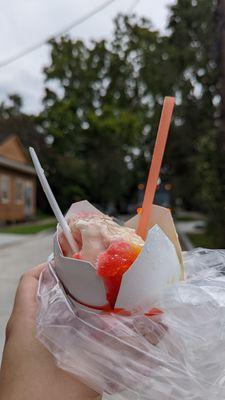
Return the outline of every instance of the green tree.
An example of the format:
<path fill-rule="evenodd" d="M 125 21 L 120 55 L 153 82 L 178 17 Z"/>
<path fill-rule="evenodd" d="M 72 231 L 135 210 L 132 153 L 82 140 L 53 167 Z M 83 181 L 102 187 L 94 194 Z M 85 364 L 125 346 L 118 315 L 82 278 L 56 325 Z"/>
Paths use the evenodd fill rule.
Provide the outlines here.
<path fill-rule="evenodd" d="M 33 146 L 42 154 L 45 148 L 45 135 L 43 131 L 39 131 L 36 125 L 36 120 L 35 116 L 30 115 L 26 115 L 22 110 L 23 102 L 21 97 L 17 94 L 11 94 L 6 101 L 0 104 L 0 141 L 4 140 L 4 139 L 10 135 L 17 135 L 22 142 L 27 151 L 29 146 Z"/>
<path fill-rule="evenodd" d="M 169 145 L 170 166 L 172 173 L 177 196 L 181 198 L 186 207 L 208 211 L 208 196 L 206 196 L 205 186 L 210 184 L 213 171 L 212 157 L 213 145 L 215 134 L 215 125 L 214 114 L 216 110 L 214 100 L 217 92 L 216 87 L 217 75 L 214 50 L 215 42 L 214 2 L 210 0 L 178 0 L 176 4 L 171 7 L 171 14 L 168 26 L 169 32 L 168 41 L 168 81 L 177 97 L 177 104 L 173 131 Z"/>
<path fill-rule="evenodd" d="M 127 203 L 137 190 L 137 186 L 140 181 L 145 181 L 150 160 L 164 94 L 166 94 L 165 77 L 164 69 L 166 64 L 166 60 L 164 48 L 164 40 L 157 31 L 153 30 L 149 21 L 145 19 L 140 20 L 134 16 L 128 17 L 119 15 L 115 22 L 114 36 L 110 42 L 104 41 L 94 42 L 88 47 L 81 41 L 76 41 L 66 38 L 51 42 L 51 64 L 45 69 L 46 93 L 44 100 L 45 109 L 39 119 L 42 126 L 53 141 L 52 149 L 53 159 L 49 163 L 51 171 L 54 188 L 56 192 L 66 203 L 70 203 L 72 199 L 65 195 L 65 189 L 60 186 L 62 172 L 70 181 L 71 171 L 66 165 L 69 160 L 74 159 L 79 163 L 76 180 L 73 181 L 78 191 L 77 197 L 75 191 L 73 199 L 79 198 L 81 192 L 96 202 L 120 204 L 119 198 Z M 57 157 L 63 157 L 64 171 L 59 170 Z"/>
<path fill-rule="evenodd" d="M 215 246 L 225 247 L 225 233 L 224 229 L 225 219 L 225 196 L 224 165 L 224 125 L 221 110 L 221 95 L 224 90 L 220 77 L 224 75 L 224 63 L 221 70 L 220 62 L 224 43 L 221 47 L 221 28 L 224 29 L 224 15 L 221 20 L 220 8 L 222 1 L 208 0 L 178 0 L 176 4 L 171 7 L 171 14 L 169 24 L 170 33 L 168 39 L 169 49 L 169 60 L 175 73 L 176 79 L 174 88 L 180 103 L 176 110 L 175 128 L 173 132 L 173 140 L 170 147 L 171 155 L 176 154 L 175 160 L 171 157 L 174 166 L 173 173 L 175 180 L 175 186 L 179 196 L 181 192 L 184 204 L 196 209 L 207 212 L 209 225 L 207 230 L 211 233 Z"/>

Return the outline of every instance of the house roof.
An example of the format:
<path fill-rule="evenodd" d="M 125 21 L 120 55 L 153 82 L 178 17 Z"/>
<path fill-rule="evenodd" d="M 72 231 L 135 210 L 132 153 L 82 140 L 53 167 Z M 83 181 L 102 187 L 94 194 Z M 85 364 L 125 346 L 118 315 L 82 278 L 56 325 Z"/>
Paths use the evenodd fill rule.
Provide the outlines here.
<path fill-rule="evenodd" d="M 35 169 L 32 166 L 20 163 L 16 161 L 12 160 L 10 160 L 0 155 L 0 166 L 7 168 L 8 168 L 33 175 L 36 175 Z"/>
<path fill-rule="evenodd" d="M 30 164 L 30 160 L 27 155 L 20 140 L 17 136 L 8 136 L 0 145 L 0 166 L 1 166 L 26 173 L 30 174 L 35 175 L 35 171 L 34 169 Z"/>
<path fill-rule="evenodd" d="M 0 145 L 0 155 L 12 160 L 20 162 L 24 164 L 30 164 L 30 160 L 27 155 L 23 146 L 18 136 L 14 135 L 11 135 L 6 138 Z"/>

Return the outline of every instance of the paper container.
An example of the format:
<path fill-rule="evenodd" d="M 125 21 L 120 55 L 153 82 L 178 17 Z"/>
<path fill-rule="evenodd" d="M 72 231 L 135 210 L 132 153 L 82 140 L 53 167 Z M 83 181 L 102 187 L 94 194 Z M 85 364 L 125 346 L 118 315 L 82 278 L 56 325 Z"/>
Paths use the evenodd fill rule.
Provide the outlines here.
<path fill-rule="evenodd" d="M 169 285 L 177 282 L 182 279 L 184 274 L 182 261 L 181 248 L 170 211 L 164 208 L 154 205 L 146 241 L 141 252 L 133 264 L 123 276 L 121 285 L 115 306 L 129 311 L 137 310 L 140 305 L 146 304 L 146 309 L 154 305 L 158 298 Z M 54 264 L 56 273 L 66 291 L 75 301 L 92 308 L 103 309 L 109 308 L 103 281 L 97 274 L 93 265 L 88 262 L 78 260 L 64 256 L 60 247 L 58 238 L 61 230 L 58 225 L 56 234 L 54 238 Z M 67 218 L 72 214 L 83 212 L 103 214 L 87 201 L 81 201 L 72 205 L 66 215 Z M 138 221 L 138 215 L 129 220 L 125 225 L 131 227 L 135 228 Z"/>

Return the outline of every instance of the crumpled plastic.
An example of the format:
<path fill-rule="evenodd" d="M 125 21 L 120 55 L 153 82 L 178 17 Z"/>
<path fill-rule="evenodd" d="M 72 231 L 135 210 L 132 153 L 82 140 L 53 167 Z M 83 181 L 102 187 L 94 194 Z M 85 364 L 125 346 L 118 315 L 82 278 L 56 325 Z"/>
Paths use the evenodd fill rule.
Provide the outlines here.
<path fill-rule="evenodd" d="M 39 282 L 38 297 L 40 306 L 37 321 L 37 337 L 49 350 L 54 356 L 58 366 L 72 373 L 99 393 L 117 394 L 117 399 L 138 400 L 223 400 L 225 396 L 225 251 L 217 250 L 198 249 L 183 254 L 186 274 L 185 280 L 167 288 L 154 306 L 163 312 L 157 315 L 142 315 L 141 313 L 130 315 L 102 312 L 83 308 L 71 301 L 64 291 L 54 272 L 54 262 L 50 262 L 48 267 L 43 271 Z"/>

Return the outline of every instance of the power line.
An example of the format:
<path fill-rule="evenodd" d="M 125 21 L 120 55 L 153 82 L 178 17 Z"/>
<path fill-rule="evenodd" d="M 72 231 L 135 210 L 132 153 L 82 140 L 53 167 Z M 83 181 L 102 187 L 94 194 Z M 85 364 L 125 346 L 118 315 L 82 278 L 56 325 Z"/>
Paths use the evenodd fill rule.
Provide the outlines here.
<path fill-rule="evenodd" d="M 46 44 L 51 40 L 61 36 L 71 29 L 76 27 L 106 8 L 107 7 L 112 3 L 116 1 L 117 0 L 107 0 L 101 5 L 95 8 L 69 24 L 56 33 L 42 40 L 31 46 L 30 46 L 14 55 L 0 62 L 0 68 L 4 67 L 14 62 L 32 52 Z"/>

